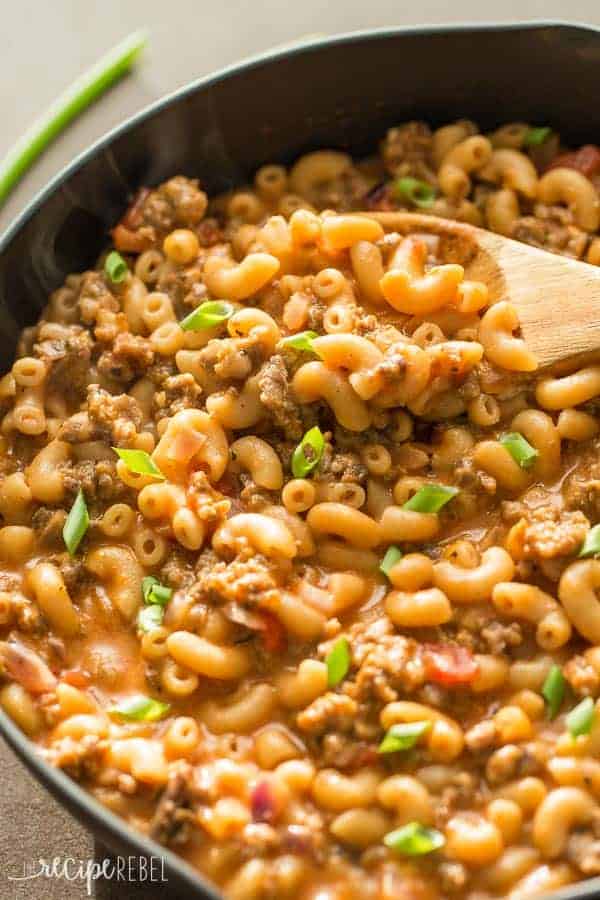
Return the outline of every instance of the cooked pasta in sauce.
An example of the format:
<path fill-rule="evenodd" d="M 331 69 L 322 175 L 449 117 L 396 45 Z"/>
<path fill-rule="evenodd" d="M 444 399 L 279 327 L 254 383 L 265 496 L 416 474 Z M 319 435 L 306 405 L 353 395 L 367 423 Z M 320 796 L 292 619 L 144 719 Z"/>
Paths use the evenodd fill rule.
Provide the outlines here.
<path fill-rule="evenodd" d="M 484 136 L 473 122 L 461 121 L 434 130 L 415 121 L 388 131 L 378 156 L 358 162 L 332 149 L 308 154 L 291 166 L 264 165 L 248 188 L 209 200 L 196 181 L 179 176 L 134 197 L 95 270 L 72 275 L 52 294 L 39 322 L 22 333 L 17 360 L 1 381 L 0 703 L 45 755 L 135 827 L 177 850 L 234 900 L 428 900 L 532 896 L 600 873 L 600 561 L 599 364 L 539 373 L 508 297 L 493 298 L 430 234 L 399 235 L 357 211 L 409 209 L 469 222 L 600 265 L 600 149 L 590 146 L 567 152 L 552 129 L 513 123 Z"/>

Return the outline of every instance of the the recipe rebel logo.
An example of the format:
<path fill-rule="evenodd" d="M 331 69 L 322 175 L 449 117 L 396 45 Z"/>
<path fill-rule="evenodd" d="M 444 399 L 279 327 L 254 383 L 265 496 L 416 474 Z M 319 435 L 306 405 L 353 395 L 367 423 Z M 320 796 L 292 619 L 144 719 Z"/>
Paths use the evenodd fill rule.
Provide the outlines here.
<path fill-rule="evenodd" d="M 70 882 L 80 882 L 85 885 L 86 896 L 91 897 L 94 883 L 100 880 L 125 883 L 168 883 L 168 878 L 165 872 L 165 862 L 162 857 L 150 856 L 124 856 L 108 857 L 101 860 L 56 856 L 48 859 L 41 858 L 25 862 L 21 874 L 8 874 L 8 879 L 13 882 L 33 881 L 39 879 L 63 880 Z"/>

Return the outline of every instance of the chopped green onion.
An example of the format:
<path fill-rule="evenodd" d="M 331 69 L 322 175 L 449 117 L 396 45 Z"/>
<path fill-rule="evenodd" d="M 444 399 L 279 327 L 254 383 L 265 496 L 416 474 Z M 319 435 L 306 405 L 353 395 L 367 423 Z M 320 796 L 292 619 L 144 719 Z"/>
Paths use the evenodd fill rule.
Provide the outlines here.
<path fill-rule="evenodd" d="M 590 529 L 587 533 L 582 547 L 578 555 L 581 558 L 593 556 L 600 554 L 600 524 L 597 524 Z"/>
<path fill-rule="evenodd" d="M 149 632 L 154 630 L 162 625 L 164 615 L 164 611 L 163 607 L 157 604 L 143 607 L 138 614 L 137 621 L 138 628 L 143 632 Z"/>
<path fill-rule="evenodd" d="M 558 713 L 564 699 L 566 683 L 562 671 L 558 665 L 553 665 L 545 679 L 542 689 L 542 695 L 546 701 L 548 708 L 548 714 L 550 719 L 554 719 Z"/>
<path fill-rule="evenodd" d="M 150 598 L 154 602 L 164 606 L 170 599 L 173 593 L 173 590 L 165 585 L 160 584 L 152 587 L 149 593 Z"/>
<path fill-rule="evenodd" d="M 147 452 L 141 450 L 123 449 L 114 447 L 112 448 L 123 461 L 130 472 L 137 474 L 149 475 L 161 480 L 165 480 L 165 477 Z"/>
<path fill-rule="evenodd" d="M 109 714 L 130 721 L 135 721 L 154 722 L 164 717 L 170 709 L 170 704 L 162 702 L 146 696 L 142 695 L 130 698 L 124 701 L 117 706 L 109 709 Z"/>
<path fill-rule="evenodd" d="M 104 266 L 105 271 L 108 277 L 112 282 L 117 284 L 122 282 L 126 277 L 129 270 L 126 262 L 120 254 L 116 251 L 111 251 L 106 258 Z"/>
<path fill-rule="evenodd" d="M 185 331 L 197 331 L 210 329 L 221 324 L 230 318 L 235 311 L 235 307 L 230 303 L 226 301 L 207 301 L 201 304 L 179 323 L 181 329 Z"/>
<path fill-rule="evenodd" d="M 306 433 L 299 444 L 295 449 L 292 456 L 291 465 L 292 474 L 297 478 L 305 478 L 318 464 L 324 451 L 325 443 L 323 435 L 318 426 L 315 426 Z"/>
<path fill-rule="evenodd" d="M 165 606 L 171 597 L 173 593 L 172 589 L 164 585 L 154 576 L 147 576 L 142 579 L 142 593 L 145 604 L 157 604 L 161 606 Z"/>
<path fill-rule="evenodd" d="M 350 667 L 351 657 L 349 640 L 344 637 L 340 637 L 335 643 L 325 660 L 328 674 L 328 687 L 334 687 L 340 683 L 345 677 Z"/>
<path fill-rule="evenodd" d="M 403 509 L 425 513 L 437 513 L 454 497 L 460 492 L 458 488 L 434 484 L 429 484 L 424 486 L 415 493 L 413 497 L 403 504 Z"/>
<path fill-rule="evenodd" d="M 385 835 L 383 842 L 388 848 L 408 856 L 418 856 L 427 854 L 444 846 L 445 842 L 444 836 L 437 830 L 423 826 L 418 822 L 411 822 Z"/>
<path fill-rule="evenodd" d="M 38 157 L 52 141 L 69 123 L 130 69 L 147 41 L 146 35 L 141 32 L 135 32 L 111 50 L 61 94 L 51 107 L 26 132 L 0 164 L 0 205 L 5 199 L 11 190 Z"/>
<path fill-rule="evenodd" d="M 390 546 L 386 552 L 382 561 L 379 567 L 380 571 L 388 578 L 389 573 L 393 566 L 402 558 L 403 554 L 399 548 L 395 546 Z"/>
<path fill-rule="evenodd" d="M 542 127 L 531 127 L 525 134 L 523 141 L 523 146 L 528 147 L 539 146 L 545 142 L 552 133 L 552 129 L 546 125 Z"/>
<path fill-rule="evenodd" d="M 590 733 L 593 724 L 595 713 L 595 701 L 590 697 L 585 697 L 566 717 L 566 724 L 570 733 L 573 738 Z"/>
<path fill-rule="evenodd" d="M 420 721 L 397 724 L 390 727 L 380 744 L 378 749 L 379 753 L 388 753 L 402 751 L 410 749 L 415 746 L 419 738 L 425 734 L 431 727 L 431 721 L 427 720 L 425 721 Z"/>
<path fill-rule="evenodd" d="M 280 346 L 286 348 L 293 348 L 293 349 L 305 352 L 309 352 L 319 356 L 313 345 L 312 341 L 319 336 L 316 332 L 309 330 L 297 333 L 284 338 L 279 342 Z"/>
<path fill-rule="evenodd" d="M 539 451 L 532 447 L 522 434 L 515 432 L 506 434 L 499 438 L 499 443 L 506 448 L 512 457 L 518 464 L 521 468 L 526 469 L 530 467 L 539 456 Z"/>
<path fill-rule="evenodd" d="M 74 555 L 89 526 L 89 515 L 83 491 L 80 489 L 66 520 L 63 529 L 63 539 L 70 555 Z"/>
<path fill-rule="evenodd" d="M 435 188 L 426 182 L 412 177 L 403 177 L 396 180 L 393 184 L 393 191 L 397 199 L 411 203 L 420 208 L 428 208 L 432 206 L 435 200 L 436 193 Z"/>

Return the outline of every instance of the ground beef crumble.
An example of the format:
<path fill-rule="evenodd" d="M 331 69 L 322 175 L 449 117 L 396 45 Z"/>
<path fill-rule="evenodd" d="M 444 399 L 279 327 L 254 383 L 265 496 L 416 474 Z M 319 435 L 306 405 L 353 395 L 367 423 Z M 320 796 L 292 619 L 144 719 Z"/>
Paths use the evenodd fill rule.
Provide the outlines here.
<path fill-rule="evenodd" d="M 204 601 L 212 605 L 233 602 L 248 605 L 256 604 L 260 601 L 262 605 L 268 605 L 269 596 L 279 590 L 276 563 L 259 554 L 242 552 L 228 564 L 220 560 L 211 561 L 212 551 L 201 555 L 207 559 L 198 572 L 197 579 L 190 590 L 197 600 Z"/>
<path fill-rule="evenodd" d="M 198 225 L 204 215 L 207 205 L 207 198 L 205 193 L 200 189 L 198 180 L 187 178 L 183 176 L 176 176 L 164 183 L 147 195 L 140 211 L 141 225 L 149 226 L 157 232 L 164 233 L 170 231 L 176 227 L 189 227 Z"/>
<path fill-rule="evenodd" d="M 358 671 L 351 686 L 352 695 L 364 702 L 375 700 L 381 703 L 391 702 L 405 693 L 411 693 L 424 683 L 425 674 L 418 652 L 418 645 L 416 641 L 393 633 L 381 633 L 385 620 L 361 631 L 360 625 L 355 626 L 355 630 L 352 635 L 353 657 Z"/>
<path fill-rule="evenodd" d="M 126 394 L 114 395 L 92 383 L 87 390 L 87 402 L 85 411 L 77 413 L 62 423 L 58 436 L 61 440 L 75 444 L 99 439 L 107 441 L 112 445 L 125 446 L 131 445 L 142 426 L 143 414 L 136 400 Z"/>
<path fill-rule="evenodd" d="M 186 551 L 182 548 L 177 548 L 172 551 L 167 558 L 162 567 L 160 572 L 161 578 L 168 585 L 175 588 L 189 587 L 193 582 L 195 577 L 194 572 L 194 564 L 195 556 L 192 552 Z"/>
<path fill-rule="evenodd" d="M 481 636 L 486 646 L 490 653 L 498 655 L 504 653 L 507 649 L 519 646 L 523 640 L 522 628 L 518 622 L 504 623 L 494 620 L 483 627 L 481 631 Z"/>
<path fill-rule="evenodd" d="M 48 329 L 42 324 L 38 331 L 39 342 L 34 345 L 34 354 L 46 363 L 49 371 L 47 384 L 69 394 L 73 392 L 80 393 L 84 391 L 89 381 L 93 342 L 90 333 L 79 326 L 61 326 L 57 336 L 47 337 Z M 50 334 L 56 333 L 50 330 Z"/>
<path fill-rule="evenodd" d="M 292 391 L 283 357 L 274 354 L 268 361 L 264 363 L 257 375 L 258 384 L 260 389 L 260 399 L 271 415 L 276 427 L 284 433 L 285 437 L 291 440 L 300 440 L 305 430 L 302 410 Z"/>
<path fill-rule="evenodd" d="M 156 392 L 153 398 L 153 408 L 157 418 L 170 417 L 183 409 L 200 407 L 200 399 L 203 393 L 192 373 L 183 373 L 178 375 L 169 376 L 164 380 L 161 390 Z"/>
<path fill-rule="evenodd" d="M 73 778 L 79 781 L 94 780 L 102 769 L 104 755 L 106 750 L 107 742 L 92 734 L 88 734 L 77 740 L 70 737 L 66 737 L 54 743 L 48 748 L 41 751 L 52 765 L 62 769 Z"/>
<path fill-rule="evenodd" d="M 333 692 L 329 692 L 315 699 L 308 707 L 298 714 L 296 721 L 300 730 L 314 735 L 339 731 L 348 731 L 352 729 L 354 720 L 358 712 L 358 704 L 350 696 Z"/>
<path fill-rule="evenodd" d="M 227 518 L 232 503 L 228 498 L 224 498 L 221 493 L 213 487 L 206 473 L 202 470 L 197 470 L 190 476 L 187 497 L 188 503 L 203 523 L 214 529 Z"/>
<path fill-rule="evenodd" d="M 131 491 L 118 476 L 116 469 L 116 460 L 100 460 L 96 462 L 88 459 L 74 464 L 66 463 L 62 468 L 65 493 L 69 502 L 73 501 L 79 490 L 83 490 L 88 501 L 99 500 L 111 502 L 119 498 L 123 498 Z"/>
<path fill-rule="evenodd" d="M 65 553 L 58 555 L 56 560 L 61 572 L 66 587 L 72 598 L 83 583 L 85 583 L 89 576 L 86 570 L 85 565 L 82 559 L 76 559 Z"/>
<path fill-rule="evenodd" d="M 125 331 L 117 336 L 111 349 L 103 352 L 98 361 L 98 371 L 117 382 L 122 383 L 130 383 L 136 378 L 146 373 L 147 368 L 154 362 L 154 352 L 150 341 L 143 337 Z"/>
<path fill-rule="evenodd" d="M 190 824 L 195 817 L 192 806 L 194 796 L 193 787 L 193 770 L 190 765 L 182 763 L 176 771 L 171 773 L 167 785 L 163 791 L 157 805 L 155 813 L 150 824 L 150 834 L 153 838 L 166 845 L 184 843 L 188 837 Z"/>
<path fill-rule="evenodd" d="M 359 455 L 351 451 L 334 452 L 331 443 L 326 443 L 323 453 L 314 477 L 319 481 L 336 481 L 361 485 L 366 483 L 368 475 L 368 469 L 362 462 Z"/>
<path fill-rule="evenodd" d="M 586 660 L 585 656 L 577 655 L 568 660 L 563 669 L 563 673 L 565 678 L 569 683 L 575 693 L 579 696 L 597 696 L 600 692 L 600 673 Z"/>
<path fill-rule="evenodd" d="M 377 762 L 378 756 L 377 745 L 356 740 L 346 735 L 335 732 L 325 735 L 322 739 L 322 762 L 324 766 L 330 766 L 342 770 L 352 771 L 369 764 Z"/>
<path fill-rule="evenodd" d="M 573 224 L 573 218 L 571 212 L 562 207 L 536 204 L 533 215 L 525 216 L 517 219 L 513 224 L 510 236 L 517 240 L 530 244 L 536 247 L 578 259 L 583 258 L 588 242 L 588 235 Z"/>
<path fill-rule="evenodd" d="M 63 547 L 62 531 L 66 520 L 67 514 L 65 510 L 61 509 L 54 509 L 42 506 L 35 511 L 32 517 L 32 526 L 41 545 L 51 549 Z"/>
<path fill-rule="evenodd" d="M 89 385 L 87 397 L 87 413 L 101 435 L 110 435 L 113 441 L 127 441 L 132 439 L 141 428 L 143 420 L 143 414 L 136 400 L 125 393 L 114 396 L 96 385 Z"/>
<path fill-rule="evenodd" d="M 579 511 L 584 514 L 595 524 L 600 518 L 600 463 L 597 462 L 600 445 L 596 440 L 591 444 L 590 453 L 581 459 L 581 463 L 575 469 L 566 479 L 564 485 L 565 503 L 568 509 Z"/>
<path fill-rule="evenodd" d="M 430 159 L 432 140 L 432 131 L 426 123 L 418 121 L 410 121 L 398 127 L 391 128 L 387 133 L 381 145 L 381 152 L 385 167 L 390 174 L 396 177 L 407 176 L 415 177 L 433 184 L 436 183 L 435 175 L 430 165 Z"/>
<path fill-rule="evenodd" d="M 589 521 L 583 513 L 579 511 L 569 512 L 553 506 L 543 506 L 529 512 L 523 540 L 523 554 L 525 559 L 551 559 L 558 557 L 570 556 L 579 551 L 590 525 Z"/>

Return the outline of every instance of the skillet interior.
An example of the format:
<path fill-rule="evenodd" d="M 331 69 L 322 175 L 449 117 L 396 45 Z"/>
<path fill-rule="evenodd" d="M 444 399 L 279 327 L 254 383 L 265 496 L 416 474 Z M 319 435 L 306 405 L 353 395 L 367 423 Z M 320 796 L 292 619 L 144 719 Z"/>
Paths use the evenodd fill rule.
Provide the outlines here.
<path fill-rule="evenodd" d="M 128 194 L 141 184 L 155 184 L 177 173 L 198 177 L 209 192 L 223 191 L 242 181 L 264 162 L 287 161 L 305 151 L 321 147 L 348 149 L 357 154 L 367 152 L 390 125 L 417 116 L 439 123 L 468 116 L 487 126 L 516 119 L 552 124 L 560 130 L 566 143 L 592 141 L 600 132 L 600 108 L 595 101 L 600 60 L 600 31 L 576 26 L 539 24 L 524 26 L 498 26 L 378 31 L 327 40 L 244 63 L 178 91 L 107 136 L 67 168 L 35 199 L 0 241 L 0 365 L 4 371 L 11 363 L 18 330 L 36 320 L 49 292 L 61 284 L 67 274 L 89 267 L 106 241 L 106 232 L 126 205 Z M 0 732 L 39 779 L 78 817 L 116 851 L 164 856 L 171 884 L 186 888 L 186 896 L 217 898 L 217 894 L 177 857 L 129 830 L 122 821 L 100 806 L 63 773 L 49 769 L 5 714 L 0 712 Z M 553 894 L 557 898 L 590 898 L 600 896 L 600 879 L 594 879 Z"/>

